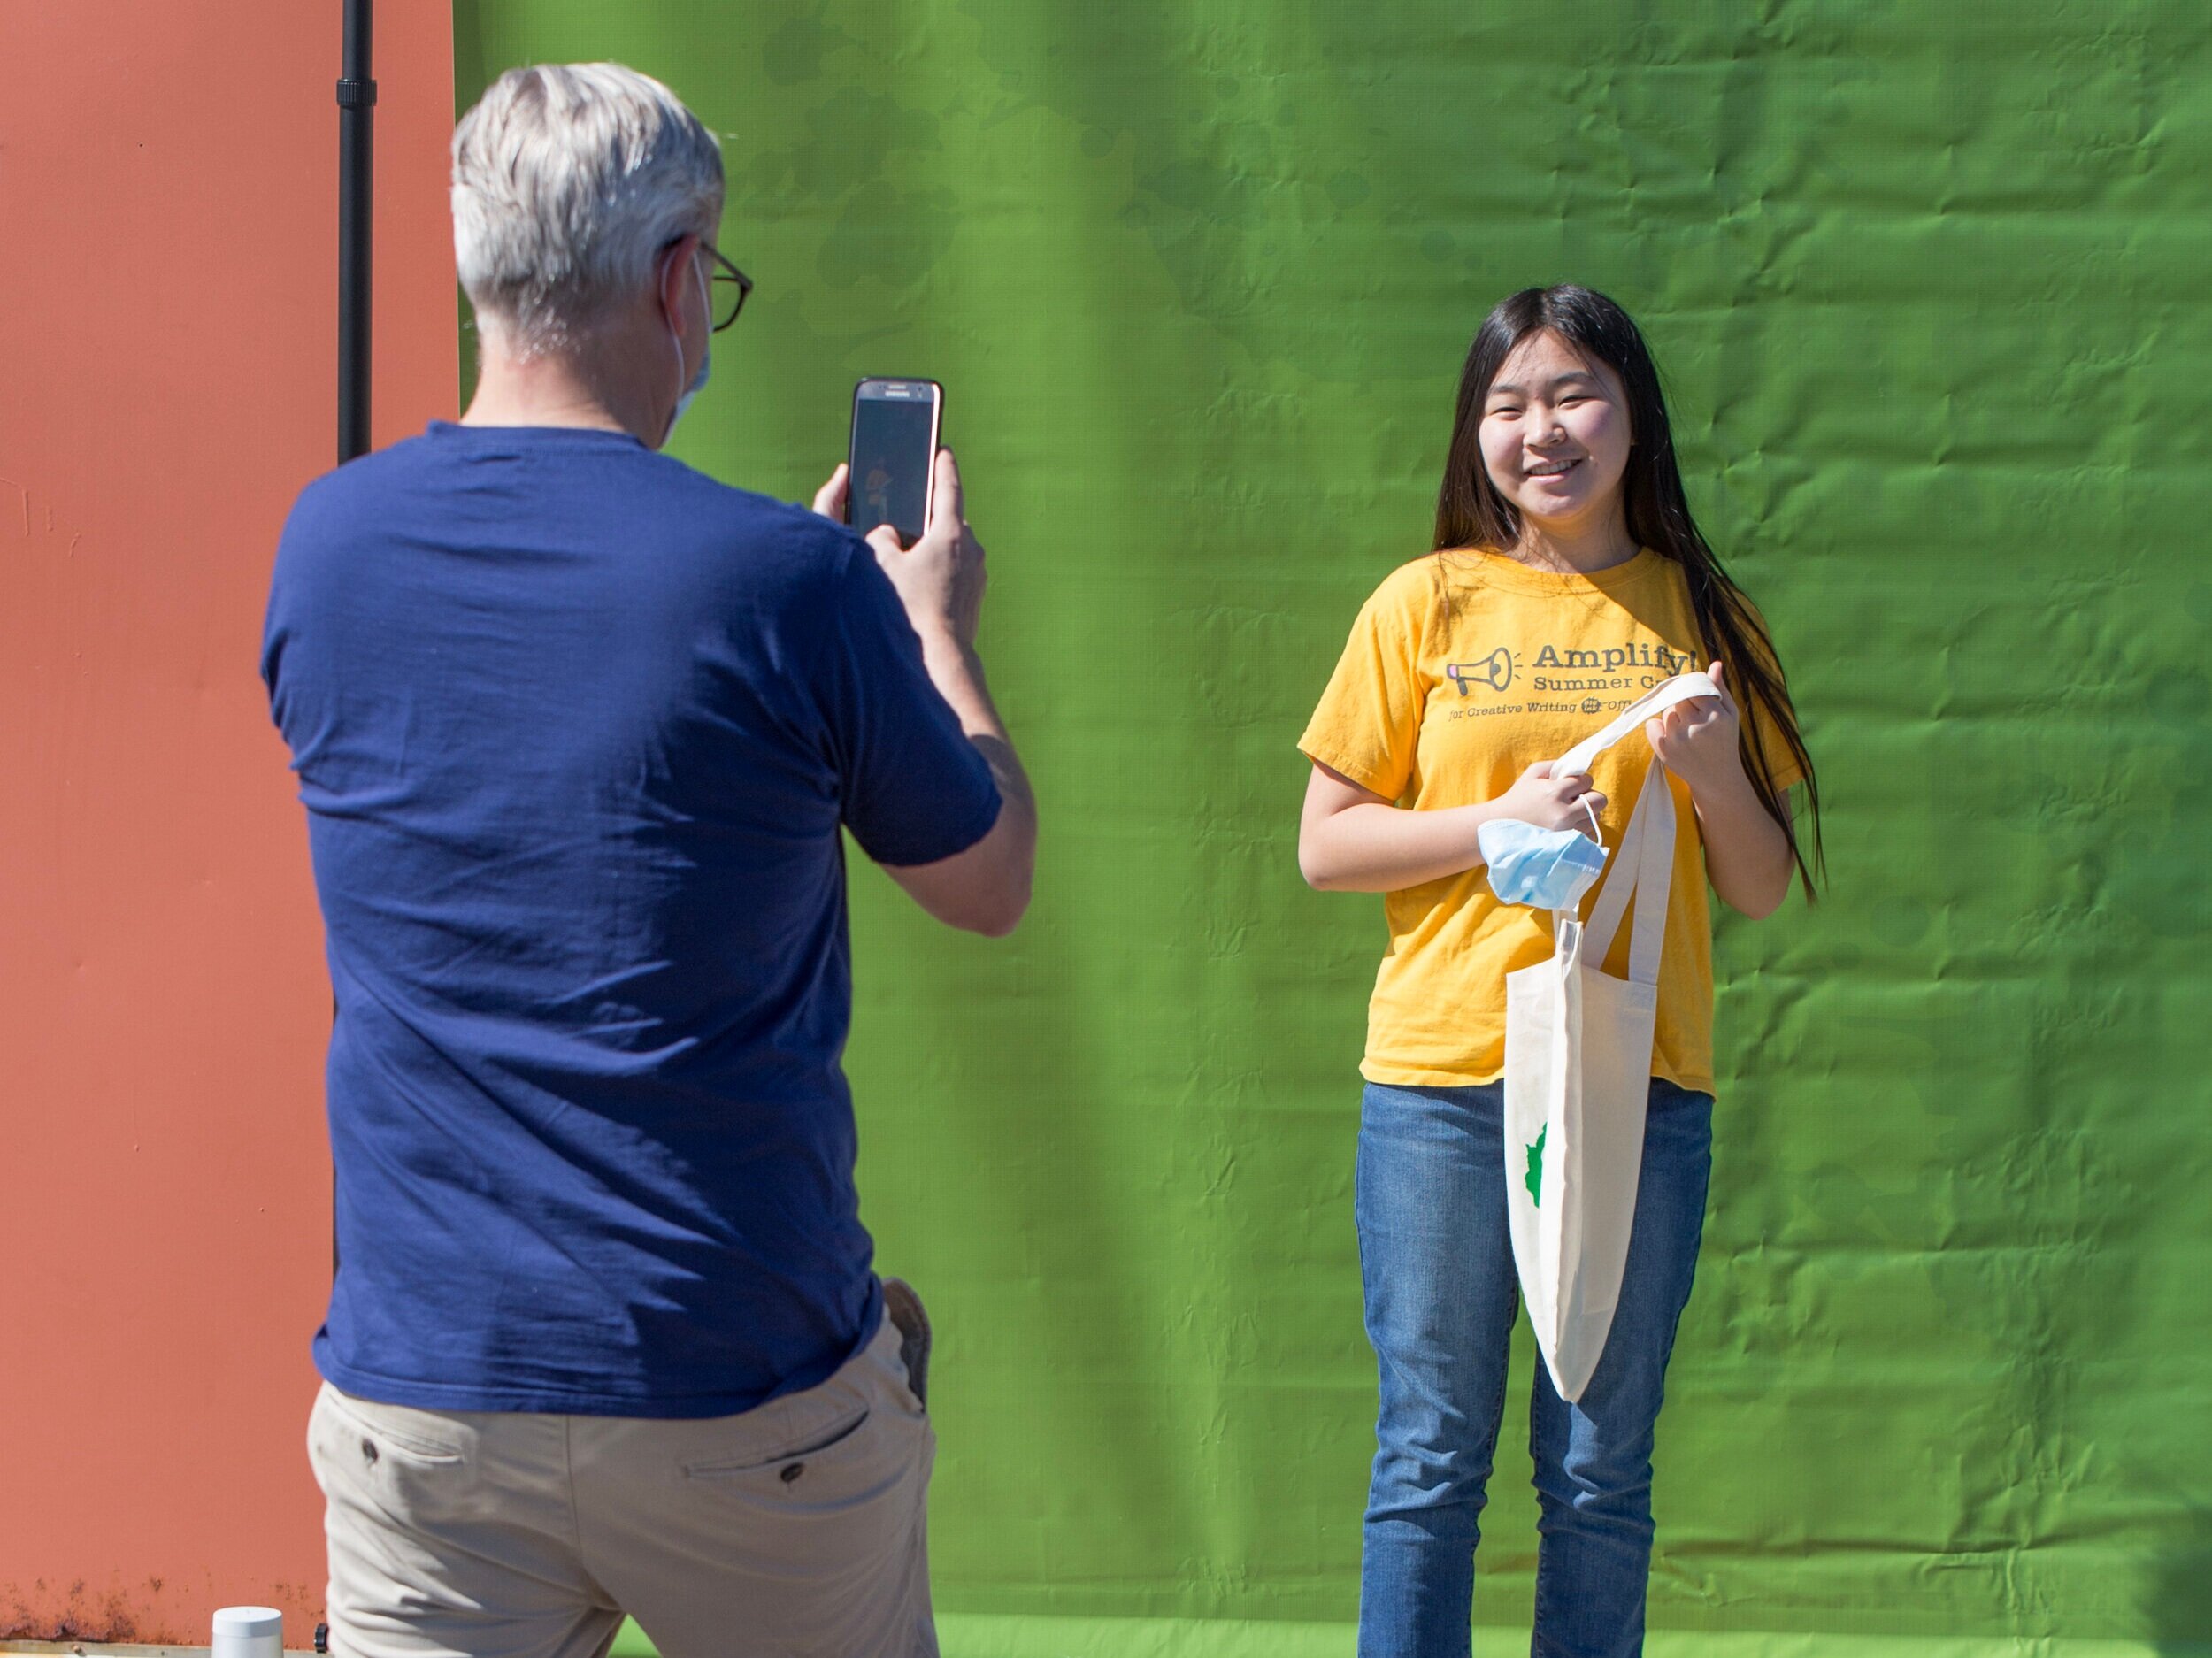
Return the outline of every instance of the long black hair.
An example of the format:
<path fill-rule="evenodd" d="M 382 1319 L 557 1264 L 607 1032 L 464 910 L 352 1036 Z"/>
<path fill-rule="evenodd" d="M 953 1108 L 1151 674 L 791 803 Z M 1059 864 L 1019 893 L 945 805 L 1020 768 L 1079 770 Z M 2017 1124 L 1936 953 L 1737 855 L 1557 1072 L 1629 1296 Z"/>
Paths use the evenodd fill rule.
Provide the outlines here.
<path fill-rule="evenodd" d="M 1815 896 L 1815 869 L 1823 867 L 1818 784 L 1789 700 L 1778 654 L 1758 613 L 1725 571 L 1694 521 L 1682 482 L 1658 372 L 1640 329 L 1621 305 L 1602 294 L 1573 284 L 1517 291 L 1490 311 L 1471 344 L 1459 383 L 1453 434 L 1438 502 L 1434 546 L 1438 551 L 1476 547 L 1508 551 L 1521 539 L 1520 512 L 1492 482 L 1483 461 L 1479 433 L 1489 389 L 1508 357 L 1526 338 L 1548 329 L 1585 357 L 1611 367 L 1625 388 L 1632 440 L 1622 483 L 1627 529 L 1635 542 L 1682 566 L 1702 645 L 1725 666 L 1728 680 L 1747 717 L 1740 723 L 1746 771 L 1762 804 L 1783 828 L 1808 899 Z M 1769 755 L 1754 709 L 1762 713 L 1803 774 L 1814 841 L 1809 859 L 1774 781 L 1778 756 Z"/>

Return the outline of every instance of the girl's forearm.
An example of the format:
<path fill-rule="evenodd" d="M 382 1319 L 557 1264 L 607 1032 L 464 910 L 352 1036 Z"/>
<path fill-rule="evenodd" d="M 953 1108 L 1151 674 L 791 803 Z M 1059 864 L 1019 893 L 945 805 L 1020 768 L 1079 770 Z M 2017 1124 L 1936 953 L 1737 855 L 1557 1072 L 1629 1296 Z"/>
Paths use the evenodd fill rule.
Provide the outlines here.
<path fill-rule="evenodd" d="M 1795 865 L 1787 835 L 1758 797 L 1740 771 L 1724 786 L 1693 796 L 1704 844 L 1709 879 L 1723 901 L 1747 917 L 1758 920 L 1773 912 L 1786 900 Z"/>
<path fill-rule="evenodd" d="M 1419 811 L 1373 802 L 1348 806 L 1305 824 L 1300 838 L 1300 867 L 1310 885 L 1323 891 L 1388 892 L 1413 887 L 1480 866 L 1484 860 L 1476 837 L 1479 825 L 1495 814 L 1495 802 Z"/>

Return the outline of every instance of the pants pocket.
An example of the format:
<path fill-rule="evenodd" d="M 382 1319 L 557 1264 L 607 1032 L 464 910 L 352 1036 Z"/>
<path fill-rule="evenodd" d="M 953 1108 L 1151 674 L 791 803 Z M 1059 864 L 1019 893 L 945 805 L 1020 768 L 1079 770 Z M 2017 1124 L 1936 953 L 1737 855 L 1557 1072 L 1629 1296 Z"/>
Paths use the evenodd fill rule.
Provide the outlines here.
<path fill-rule="evenodd" d="M 460 1518 L 475 1509 L 478 1474 L 472 1434 L 433 1415 L 353 1399 L 326 1385 L 311 1416 L 308 1438 L 311 1470 L 333 1512 L 357 1515 L 415 1527 Z"/>
<path fill-rule="evenodd" d="M 729 1479 L 771 1470 L 786 1484 L 803 1477 L 804 1459 L 824 1457 L 861 1432 L 870 1419 L 871 1410 L 863 1404 L 833 1423 L 797 1431 L 790 1441 L 764 1455 L 756 1447 L 721 1457 L 710 1457 L 685 1464 L 682 1471 L 687 1478 L 706 1480 Z"/>
<path fill-rule="evenodd" d="M 317 1415 L 326 1415 L 334 1432 L 359 1434 L 364 1443 L 363 1456 L 373 1464 L 387 1451 L 424 1464 L 459 1464 L 466 1459 L 460 1434 L 430 1413 L 355 1400 L 326 1384 L 317 1401 Z"/>

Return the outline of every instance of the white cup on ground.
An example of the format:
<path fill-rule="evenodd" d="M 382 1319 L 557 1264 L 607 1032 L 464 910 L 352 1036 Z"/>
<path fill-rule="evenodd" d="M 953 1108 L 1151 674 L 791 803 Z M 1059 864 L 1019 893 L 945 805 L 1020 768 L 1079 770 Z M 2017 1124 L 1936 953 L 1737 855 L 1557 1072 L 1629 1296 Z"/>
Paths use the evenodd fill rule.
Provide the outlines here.
<path fill-rule="evenodd" d="M 270 1608 L 248 1606 L 220 1608 L 213 1616 L 211 1658 L 282 1658 L 282 1614 Z"/>

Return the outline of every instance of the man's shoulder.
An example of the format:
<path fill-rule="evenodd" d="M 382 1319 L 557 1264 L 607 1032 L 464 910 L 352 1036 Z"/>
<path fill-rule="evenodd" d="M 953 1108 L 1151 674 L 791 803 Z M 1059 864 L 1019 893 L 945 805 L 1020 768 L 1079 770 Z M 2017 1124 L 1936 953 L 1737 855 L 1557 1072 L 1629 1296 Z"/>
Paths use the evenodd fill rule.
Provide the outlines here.
<path fill-rule="evenodd" d="M 655 506 L 668 514 L 664 531 L 672 546 L 666 573 L 672 580 L 742 603 L 749 610 L 779 610 L 818 619 L 848 587 L 861 564 L 872 570 L 875 556 L 864 539 L 850 528 L 803 506 L 718 481 L 670 457 L 656 457 L 665 467 L 666 481 L 652 491 Z"/>
<path fill-rule="evenodd" d="M 287 516 L 280 538 L 280 568 L 300 558 L 373 539 L 408 515 L 410 503 L 422 499 L 436 471 L 439 457 L 427 434 L 408 437 L 343 463 L 308 481 L 298 492 Z"/>
<path fill-rule="evenodd" d="M 411 451 L 423 440 L 411 438 L 350 460 L 306 483 L 296 495 L 281 526 L 272 577 L 272 601 L 280 606 L 357 569 L 353 554 L 393 526 L 393 503 L 404 499 L 420 467 L 420 457 Z"/>
<path fill-rule="evenodd" d="M 364 495 L 390 488 L 419 473 L 427 457 L 426 436 L 417 434 L 346 461 L 307 482 L 296 497 L 294 514 L 358 502 Z"/>
<path fill-rule="evenodd" d="M 689 562 L 703 575 L 749 573 L 834 581 L 847 578 L 856 557 L 874 557 L 856 532 L 797 504 L 725 483 L 673 457 L 606 434 L 562 432 L 575 452 L 561 454 L 550 491 L 527 493 L 507 505 L 526 522 L 533 506 L 574 526 L 603 518 L 602 529 L 618 526 L 625 543 L 656 542 L 668 557 L 657 565 L 668 576 Z M 433 428 L 348 462 L 306 484 L 296 498 L 287 523 L 286 541 L 321 543 L 376 534 L 418 513 L 442 524 L 447 498 L 478 493 L 482 484 L 465 463 L 512 457 L 543 443 L 544 434 L 465 434 L 462 427 Z M 694 561 L 680 557 L 687 548 L 704 556 Z M 511 439 L 511 451 L 501 454 L 500 438 Z"/>
<path fill-rule="evenodd" d="M 858 552 L 872 557 L 862 538 L 849 527 L 816 513 L 810 508 L 722 482 L 670 457 L 655 457 L 670 473 L 669 504 L 673 509 L 696 513 L 712 530 L 757 543 L 791 559 L 814 562 L 842 572 Z"/>

